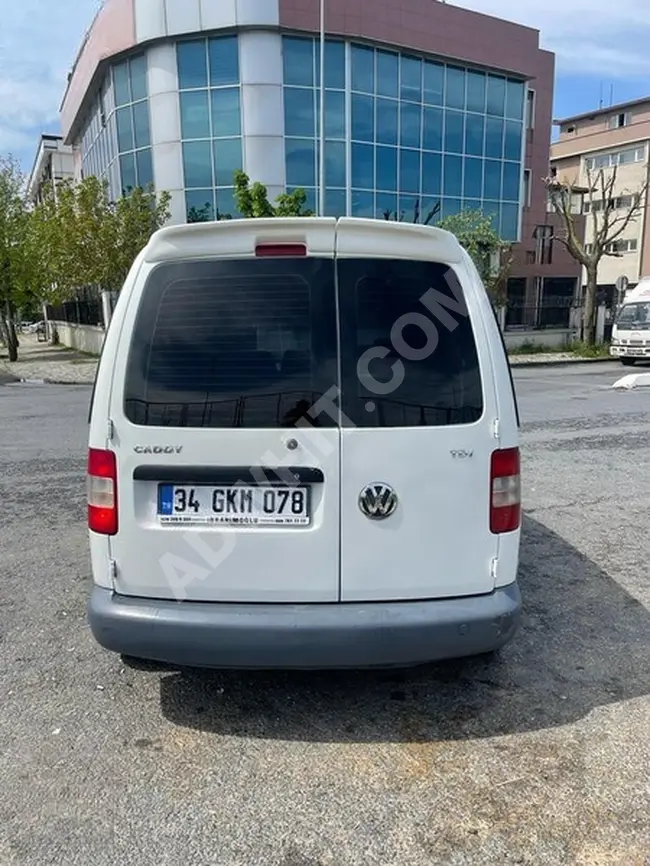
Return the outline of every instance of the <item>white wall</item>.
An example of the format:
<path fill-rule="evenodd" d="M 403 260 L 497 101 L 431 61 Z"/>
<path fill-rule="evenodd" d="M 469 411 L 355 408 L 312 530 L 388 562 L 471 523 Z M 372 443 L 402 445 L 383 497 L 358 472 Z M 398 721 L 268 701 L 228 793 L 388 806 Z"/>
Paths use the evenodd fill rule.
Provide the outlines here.
<path fill-rule="evenodd" d="M 135 0 L 136 41 L 140 43 L 155 39 L 198 32 L 212 31 L 227 28 L 251 26 L 279 26 L 279 0 Z"/>
<path fill-rule="evenodd" d="M 284 143 L 284 118 L 282 36 L 276 32 L 259 30 L 243 32 L 239 35 L 244 168 L 252 180 L 264 183 L 268 188 L 271 202 L 284 191 L 286 180 L 286 169 Z"/>
<path fill-rule="evenodd" d="M 59 337 L 60 343 L 65 346 L 84 352 L 99 356 L 101 352 L 105 335 L 104 329 L 98 326 L 80 325 L 59 321 L 49 320 L 49 326 L 56 327 Z"/>
<path fill-rule="evenodd" d="M 530 345 L 550 347 L 557 350 L 561 350 L 567 346 L 574 336 L 570 330 L 539 330 L 537 331 L 505 331 L 504 336 L 505 344 L 508 351 L 512 352 L 525 344 Z"/>
<path fill-rule="evenodd" d="M 175 44 L 164 43 L 152 47 L 148 52 L 148 79 L 153 169 L 156 189 L 169 191 L 172 197 L 170 222 L 173 224 L 184 223 L 186 218 L 181 138 L 180 106 L 178 92 L 178 77 Z"/>

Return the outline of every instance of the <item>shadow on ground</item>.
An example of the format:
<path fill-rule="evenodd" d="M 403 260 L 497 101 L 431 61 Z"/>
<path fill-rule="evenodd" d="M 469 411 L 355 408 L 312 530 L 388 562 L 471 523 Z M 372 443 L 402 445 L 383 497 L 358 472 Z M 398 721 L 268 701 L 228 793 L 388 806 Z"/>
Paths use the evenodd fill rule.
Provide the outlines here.
<path fill-rule="evenodd" d="M 522 628 L 515 641 L 493 660 L 476 659 L 431 665 L 411 670 L 359 672 L 242 672 L 176 671 L 161 676 L 161 703 L 164 716 L 177 725 L 225 735 L 318 742 L 427 741 L 488 737 L 562 726 L 584 717 L 594 708 L 650 693 L 650 613 L 596 565 L 539 522 L 526 517 L 523 534 L 520 580 L 525 606 Z"/>

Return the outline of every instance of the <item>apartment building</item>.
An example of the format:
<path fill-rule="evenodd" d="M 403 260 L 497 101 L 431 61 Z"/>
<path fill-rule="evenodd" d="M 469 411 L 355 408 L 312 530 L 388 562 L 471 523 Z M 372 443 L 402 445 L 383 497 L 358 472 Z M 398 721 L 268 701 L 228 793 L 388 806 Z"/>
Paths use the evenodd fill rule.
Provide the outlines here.
<path fill-rule="evenodd" d="M 551 166 L 558 177 L 588 189 L 590 177 L 603 168 L 607 173 L 616 169 L 616 178 L 612 193 L 617 217 L 629 212 L 645 184 L 648 176 L 650 136 L 650 97 L 555 121 L 559 128 L 559 138 L 551 147 Z M 631 285 L 635 285 L 643 275 L 650 275 L 650 228 L 647 217 L 648 194 L 646 190 L 639 214 L 611 246 L 612 255 L 602 259 L 598 275 L 599 287 L 611 303 L 618 277 L 627 277 Z M 595 190 L 592 203 L 588 194 L 584 196 L 583 211 L 587 217 L 585 227 L 585 240 L 589 245 L 594 233 L 594 224 L 591 214 L 592 209 L 602 210 L 602 194 Z"/>
<path fill-rule="evenodd" d="M 52 183 L 56 188 L 56 184 L 64 181 L 74 179 L 75 175 L 75 165 L 74 154 L 72 146 L 65 144 L 61 136 L 43 134 L 40 139 L 33 167 L 27 183 L 27 200 L 34 205 L 41 203 L 45 186 Z"/>

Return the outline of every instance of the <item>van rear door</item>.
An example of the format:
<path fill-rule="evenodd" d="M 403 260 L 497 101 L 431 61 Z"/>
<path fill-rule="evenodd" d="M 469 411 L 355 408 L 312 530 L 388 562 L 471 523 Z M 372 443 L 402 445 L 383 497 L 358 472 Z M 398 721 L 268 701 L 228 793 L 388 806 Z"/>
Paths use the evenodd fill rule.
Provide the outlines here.
<path fill-rule="evenodd" d="M 495 434 L 498 412 L 490 355 L 478 293 L 461 257 L 441 232 L 414 227 L 398 233 L 387 224 L 340 221 L 337 240 L 337 268 L 341 313 L 343 416 L 341 467 L 341 601 L 423 599 L 468 596 L 492 592 L 495 583 L 493 562 L 498 554 L 498 537 L 490 530 L 491 456 L 498 446 Z"/>
<path fill-rule="evenodd" d="M 331 390 L 338 382 L 336 307 L 334 271 L 335 221 L 257 221 L 252 227 L 243 223 L 180 227 L 160 237 L 144 264 L 144 286 L 138 285 L 124 315 L 109 412 L 118 467 L 119 532 L 110 539 L 115 589 L 119 594 L 164 599 L 234 602 L 331 602 L 339 599 L 340 435 Z M 307 409 L 313 406 L 309 425 L 300 426 Z"/>

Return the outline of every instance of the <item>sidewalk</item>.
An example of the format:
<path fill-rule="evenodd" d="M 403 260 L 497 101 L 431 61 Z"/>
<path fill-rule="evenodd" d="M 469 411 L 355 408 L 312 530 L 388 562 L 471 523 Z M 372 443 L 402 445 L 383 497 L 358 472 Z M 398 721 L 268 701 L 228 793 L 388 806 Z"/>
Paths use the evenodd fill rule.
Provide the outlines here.
<path fill-rule="evenodd" d="M 0 374 L 6 374 L 17 380 L 32 380 L 58 384 L 92 384 L 95 377 L 97 362 L 96 358 L 62 347 L 57 347 L 44 343 L 38 343 L 36 337 L 31 335 L 22 335 L 20 339 L 19 360 L 14 364 L 8 363 L 6 349 L 0 348 Z M 510 355 L 510 362 L 513 367 L 572 364 L 590 364 L 613 360 L 609 358 L 583 358 L 568 352 Z"/>
<path fill-rule="evenodd" d="M 52 346 L 47 343 L 39 343 L 35 335 L 20 334 L 19 339 L 20 343 L 17 362 L 13 363 L 8 362 L 6 348 L 0 346 L 0 374 L 5 374 L 15 381 L 39 381 L 60 384 L 93 384 L 97 365 L 97 358 L 62 347 Z"/>

